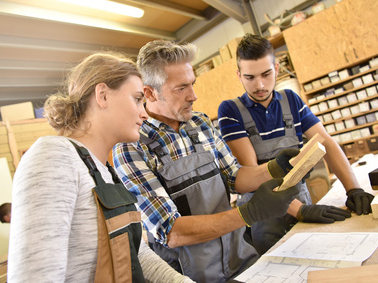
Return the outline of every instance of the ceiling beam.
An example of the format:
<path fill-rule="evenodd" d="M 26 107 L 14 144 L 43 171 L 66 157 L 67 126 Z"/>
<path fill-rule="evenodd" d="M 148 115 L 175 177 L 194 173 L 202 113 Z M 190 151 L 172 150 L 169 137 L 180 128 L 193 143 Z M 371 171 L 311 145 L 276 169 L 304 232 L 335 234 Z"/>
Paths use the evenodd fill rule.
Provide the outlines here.
<path fill-rule="evenodd" d="M 149 28 L 112 21 L 100 19 L 96 19 L 91 17 L 78 15 L 46 9 L 34 7 L 2 1 L 0 0 L 0 14 L 13 15 L 23 17 L 36 18 L 51 21 L 61 22 L 78 25 L 118 31 L 126 33 L 149 37 L 166 39 L 175 40 L 176 38 L 173 33 L 156 29 Z"/>
<path fill-rule="evenodd" d="M 220 12 L 212 7 L 208 7 L 205 11 L 206 15 L 207 13 L 208 20 L 204 21 L 192 20 L 185 25 L 176 32 L 175 35 L 178 39 L 177 38 L 177 43 L 190 42 L 194 40 L 213 27 L 228 18 L 226 15 Z"/>
<path fill-rule="evenodd" d="M 185 16 L 199 20 L 207 20 L 207 18 L 202 13 L 202 12 L 196 9 L 184 6 L 170 1 L 162 0 L 126 0 L 122 1 L 116 1 L 116 2 L 124 4 L 132 5 L 133 4 L 139 4 L 167 11 Z"/>
<path fill-rule="evenodd" d="M 229 0 L 202 0 L 206 3 L 230 17 L 233 18 L 243 24 L 248 21 L 248 18 L 245 13 L 244 9 L 241 4 L 241 1 Z"/>

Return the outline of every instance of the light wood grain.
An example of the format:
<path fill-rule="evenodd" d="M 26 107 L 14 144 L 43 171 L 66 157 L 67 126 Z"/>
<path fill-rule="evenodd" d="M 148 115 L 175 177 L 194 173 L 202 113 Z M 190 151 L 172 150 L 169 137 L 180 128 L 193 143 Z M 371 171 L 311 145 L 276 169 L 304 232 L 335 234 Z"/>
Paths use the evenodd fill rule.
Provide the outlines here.
<path fill-rule="evenodd" d="M 328 282 L 337 283 L 366 283 L 377 282 L 378 274 L 378 265 L 366 265 L 368 266 L 363 266 L 347 268 L 332 269 L 324 270 L 313 271 L 309 271 L 307 281 L 309 283 L 330 283 Z"/>
<path fill-rule="evenodd" d="M 288 188 L 296 185 L 315 165 L 326 153 L 324 146 L 318 142 L 316 142 L 310 148 L 306 149 L 304 156 L 298 162 L 290 171 L 284 178 L 282 185 L 275 190 L 279 191 L 285 190 Z"/>
<path fill-rule="evenodd" d="M 291 159 L 289 162 L 294 167 L 304 156 L 309 149 L 317 142 L 322 143 L 324 140 L 324 136 L 323 138 L 320 134 L 316 133 L 301 149 L 299 154 Z"/>

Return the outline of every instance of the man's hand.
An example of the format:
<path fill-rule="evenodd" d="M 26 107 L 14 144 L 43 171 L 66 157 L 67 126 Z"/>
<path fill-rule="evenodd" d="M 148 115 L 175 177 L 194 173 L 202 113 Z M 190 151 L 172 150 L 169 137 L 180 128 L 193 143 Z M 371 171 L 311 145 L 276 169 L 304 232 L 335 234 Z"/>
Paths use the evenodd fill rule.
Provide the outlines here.
<path fill-rule="evenodd" d="M 332 223 L 336 221 L 342 221 L 346 218 L 350 218 L 352 214 L 348 211 L 333 206 L 321 205 L 302 205 L 299 210 L 297 215 L 297 219 L 302 222 L 319 223 Z"/>
<path fill-rule="evenodd" d="M 283 149 L 276 157 L 276 158 L 268 162 L 268 170 L 270 174 L 273 178 L 283 178 L 293 167 L 289 162 L 290 159 L 297 155 L 298 155 L 299 151 L 298 149 Z"/>
<path fill-rule="evenodd" d="M 353 211 L 358 215 L 364 214 L 368 214 L 372 212 L 370 204 L 374 198 L 374 196 L 364 191 L 364 190 L 360 188 L 356 188 L 348 191 L 347 192 L 347 197 L 346 206 Z"/>
<path fill-rule="evenodd" d="M 237 208 L 240 214 L 247 225 L 252 226 L 253 223 L 264 220 L 268 219 L 277 218 L 285 215 L 290 204 L 292 202 L 299 192 L 299 188 L 297 186 L 289 188 L 283 191 L 274 192 L 273 189 L 281 185 L 283 181 L 280 177 L 279 179 L 273 179 L 262 184 L 260 186 L 255 192 L 252 198 L 245 204 Z"/>

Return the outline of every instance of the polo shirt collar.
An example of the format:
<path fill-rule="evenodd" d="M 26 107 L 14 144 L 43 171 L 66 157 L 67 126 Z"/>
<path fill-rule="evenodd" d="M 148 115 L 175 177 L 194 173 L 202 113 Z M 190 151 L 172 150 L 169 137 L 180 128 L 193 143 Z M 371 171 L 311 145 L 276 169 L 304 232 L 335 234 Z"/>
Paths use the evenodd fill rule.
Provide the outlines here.
<path fill-rule="evenodd" d="M 251 99 L 250 99 L 246 91 L 241 97 L 241 100 L 243 103 L 247 108 L 250 107 L 254 106 L 256 104 L 260 104 L 255 102 Z M 274 90 L 273 91 L 273 98 L 271 102 L 271 103 L 275 101 L 276 100 L 281 100 L 283 99 L 281 94 L 278 92 Z"/>

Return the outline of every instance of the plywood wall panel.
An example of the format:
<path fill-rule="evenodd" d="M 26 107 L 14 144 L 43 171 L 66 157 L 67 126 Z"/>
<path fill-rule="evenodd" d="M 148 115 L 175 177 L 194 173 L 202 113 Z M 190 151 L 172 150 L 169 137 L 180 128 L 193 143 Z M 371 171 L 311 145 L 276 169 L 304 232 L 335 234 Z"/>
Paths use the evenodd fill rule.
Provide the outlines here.
<path fill-rule="evenodd" d="M 232 59 L 221 65 L 198 77 L 195 86 L 194 84 L 194 89 L 198 98 L 193 107 L 195 111 L 205 112 L 211 119 L 216 119 L 219 105 L 223 100 L 235 98 L 242 95 L 245 91 L 236 74 L 237 66 L 235 59 Z"/>

